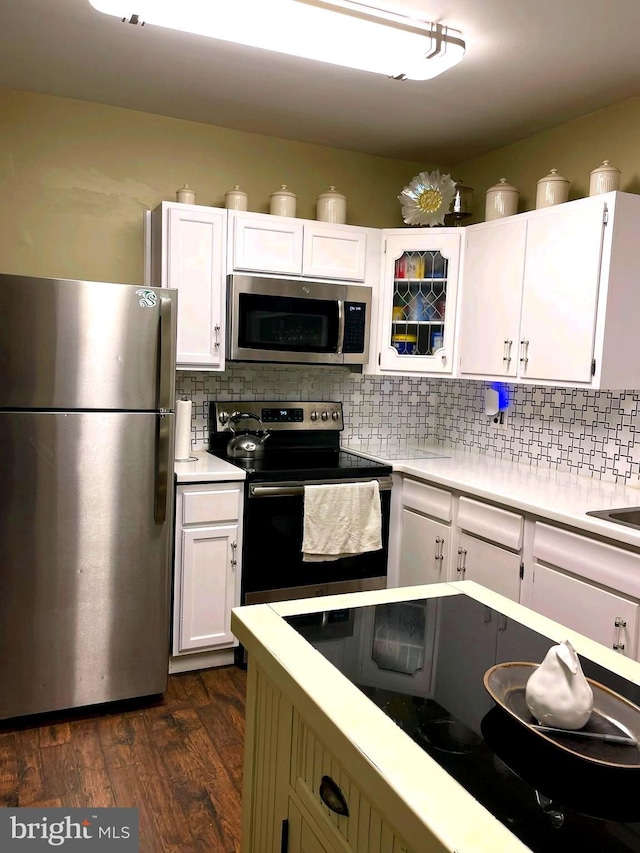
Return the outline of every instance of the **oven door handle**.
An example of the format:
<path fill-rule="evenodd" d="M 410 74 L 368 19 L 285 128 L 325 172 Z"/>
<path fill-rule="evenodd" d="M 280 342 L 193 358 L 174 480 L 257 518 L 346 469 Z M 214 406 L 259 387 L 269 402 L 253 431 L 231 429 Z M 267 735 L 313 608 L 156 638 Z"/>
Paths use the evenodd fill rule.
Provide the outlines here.
<path fill-rule="evenodd" d="M 276 485 L 250 484 L 249 489 L 249 497 L 254 498 L 303 495 L 305 486 L 339 484 L 350 482 L 369 482 L 368 480 L 360 478 L 361 479 L 328 480 L 306 481 L 302 483 L 283 483 Z M 389 491 L 392 487 L 392 478 L 390 477 L 372 478 L 377 480 L 380 491 Z"/>

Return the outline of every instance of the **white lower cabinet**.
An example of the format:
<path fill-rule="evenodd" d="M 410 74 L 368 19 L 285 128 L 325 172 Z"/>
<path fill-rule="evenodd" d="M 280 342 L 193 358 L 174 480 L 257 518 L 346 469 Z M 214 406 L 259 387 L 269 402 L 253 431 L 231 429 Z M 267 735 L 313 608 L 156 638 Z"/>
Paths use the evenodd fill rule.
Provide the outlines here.
<path fill-rule="evenodd" d="M 463 496 L 459 498 L 457 512 L 457 539 L 455 580 L 473 580 L 517 602 L 520 598 L 522 551 L 524 536 L 524 518 L 519 514 Z"/>
<path fill-rule="evenodd" d="M 640 596 L 638 575 L 640 571 L 640 555 L 548 525 L 536 523 L 533 548 L 534 560 L 530 607 L 540 613 L 559 622 L 633 659 L 638 659 L 638 630 L 640 603 L 635 596 Z"/>
<path fill-rule="evenodd" d="M 240 604 L 240 575 L 242 488 L 237 482 L 199 485 L 182 485 L 177 487 L 176 504 L 173 653 L 177 656 L 191 653 L 227 649 L 237 645 L 230 628 L 231 608 Z"/>

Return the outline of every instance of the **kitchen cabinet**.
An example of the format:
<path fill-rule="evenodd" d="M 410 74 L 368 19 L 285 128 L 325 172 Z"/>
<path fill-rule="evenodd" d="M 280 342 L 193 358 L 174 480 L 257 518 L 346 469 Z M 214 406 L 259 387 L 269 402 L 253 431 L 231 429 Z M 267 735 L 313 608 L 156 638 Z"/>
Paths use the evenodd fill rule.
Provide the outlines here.
<path fill-rule="evenodd" d="M 635 388 L 640 381 L 640 368 L 627 357 L 638 333 L 632 318 L 639 316 L 640 296 L 631 286 L 640 258 L 636 236 L 640 218 L 640 196 L 614 192 L 465 228 L 465 256 L 459 338 L 459 375 L 463 377 L 512 379 L 525 383 L 568 385 L 596 388 Z"/>
<path fill-rule="evenodd" d="M 173 654 L 179 656 L 231 648 L 237 644 L 230 630 L 231 608 L 240 604 L 242 487 L 240 483 L 227 483 L 182 485 L 177 486 L 176 510 Z M 197 659 L 193 659 L 193 669 L 203 664 Z M 188 660 L 180 668 L 188 668 Z"/>
<path fill-rule="evenodd" d="M 367 229 L 346 225 L 322 223 L 256 213 L 235 212 L 231 214 L 229 233 L 229 272 L 251 272 L 301 276 L 341 280 L 364 281 L 366 270 L 367 240 Z"/>
<path fill-rule="evenodd" d="M 224 276 L 225 260 L 226 210 L 169 202 L 163 202 L 151 213 L 151 286 L 176 288 L 178 293 L 177 352 L 177 369 L 216 371 L 224 370 L 225 311 L 225 295 Z"/>
<path fill-rule="evenodd" d="M 433 374 L 452 374 L 454 367 L 454 346 L 456 310 L 461 247 L 460 229 L 430 229 L 418 234 L 392 230 L 383 232 L 384 249 L 379 317 L 380 352 L 379 365 L 381 372 Z"/>
<path fill-rule="evenodd" d="M 452 510 L 453 498 L 449 492 L 409 478 L 396 478 L 392 495 L 392 506 L 389 581 L 389 586 L 406 586 L 425 583 L 441 582 L 449 579 Z"/>
<path fill-rule="evenodd" d="M 520 601 L 520 589 L 524 520 L 521 515 L 462 496 L 458 501 L 457 513 L 456 562 L 455 580 L 473 580 L 516 602 Z"/>
<path fill-rule="evenodd" d="M 529 607 L 631 658 L 638 659 L 638 631 L 640 607 L 637 575 L 640 571 L 640 555 L 557 528 L 536 522 L 533 544 L 533 577 Z"/>

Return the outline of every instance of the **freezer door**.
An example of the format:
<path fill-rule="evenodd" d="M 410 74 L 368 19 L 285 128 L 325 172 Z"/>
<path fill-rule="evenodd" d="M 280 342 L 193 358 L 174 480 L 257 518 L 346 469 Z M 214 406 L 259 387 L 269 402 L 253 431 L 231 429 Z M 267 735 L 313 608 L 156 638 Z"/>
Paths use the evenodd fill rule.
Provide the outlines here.
<path fill-rule="evenodd" d="M 159 693 L 166 689 L 169 647 L 170 579 L 173 501 L 173 477 L 166 448 L 173 445 L 174 416 L 142 413 L 62 413 L 0 412 L 0 719 Z"/>
<path fill-rule="evenodd" d="M 147 288 L 111 283 L 45 279 L 0 275 L 0 408 L 135 410 L 174 409 L 176 290 Z"/>

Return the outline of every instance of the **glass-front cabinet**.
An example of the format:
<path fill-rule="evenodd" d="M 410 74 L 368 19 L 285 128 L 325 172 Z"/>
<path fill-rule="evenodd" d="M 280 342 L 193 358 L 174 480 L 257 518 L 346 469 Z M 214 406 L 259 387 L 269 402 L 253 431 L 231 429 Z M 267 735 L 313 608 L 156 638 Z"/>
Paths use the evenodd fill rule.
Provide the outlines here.
<path fill-rule="evenodd" d="M 384 260 L 380 367 L 382 371 L 395 371 L 409 373 L 451 373 L 453 369 L 453 350 L 461 239 L 460 229 L 436 228 L 417 234 L 386 232 Z"/>

